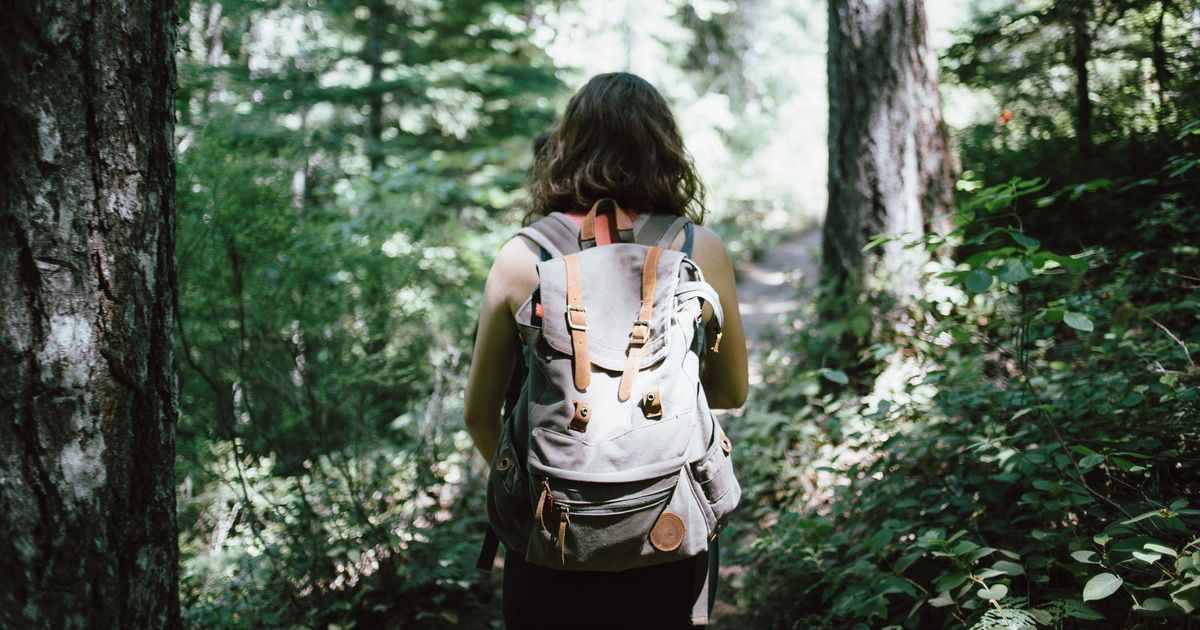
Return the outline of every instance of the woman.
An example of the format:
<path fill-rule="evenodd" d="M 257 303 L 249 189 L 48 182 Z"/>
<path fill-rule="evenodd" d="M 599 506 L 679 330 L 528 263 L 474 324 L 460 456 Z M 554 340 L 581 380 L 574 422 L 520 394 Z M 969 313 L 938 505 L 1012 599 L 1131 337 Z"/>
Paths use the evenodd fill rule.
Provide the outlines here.
<path fill-rule="evenodd" d="M 560 211 L 578 224 L 597 199 L 612 198 L 632 213 L 660 213 L 702 219 L 702 187 L 665 99 L 648 82 L 627 72 L 594 76 L 569 102 L 563 116 L 538 154 L 528 180 L 532 217 Z M 520 554 L 507 550 L 504 567 L 504 615 L 509 628 L 655 627 L 687 627 L 695 594 L 695 575 L 707 558 L 699 557 L 618 573 L 563 571 L 527 564 Z M 515 237 L 502 247 L 487 278 L 465 401 L 465 420 L 474 445 L 490 464 L 501 433 L 500 410 L 520 351 L 514 315 L 538 282 L 539 246 L 522 237 Z M 721 238 L 712 230 L 695 227 L 692 257 L 719 295 L 726 318 L 719 352 L 707 355 L 701 379 L 711 408 L 735 408 L 743 405 L 748 387 L 745 339 L 737 302 L 733 268 Z M 597 244 L 616 241 L 615 225 L 603 226 L 597 221 Z M 680 232 L 672 248 L 681 250 L 686 236 Z"/>

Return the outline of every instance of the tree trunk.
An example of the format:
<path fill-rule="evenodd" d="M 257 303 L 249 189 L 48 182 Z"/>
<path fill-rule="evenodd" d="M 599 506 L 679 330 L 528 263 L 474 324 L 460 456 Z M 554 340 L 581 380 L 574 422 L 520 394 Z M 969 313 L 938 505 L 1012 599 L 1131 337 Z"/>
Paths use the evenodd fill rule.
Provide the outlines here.
<path fill-rule="evenodd" d="M 376 171 L 383 165 L 384 157 L 382 144 L 384 99 L 381 87 L 384 64 L 382 59 L 384 26 L 383 4 L 381 0 L 375 0 L 369 4 L 369 32 L 365 47 L 365 60 L 370 68 L 370 82 L 367 145 L 367 154 L 372 173 Z"/>
<path fill-rule="evenodd" d="M 1090 100 L 1089 73 L 1088 63 L 1091 55 L 1092 37 L 1089 26 L 1089 17 L 1092 9 L 1090 0 L 1073 0 L 1070 10 L 1072 36 L 1073 40 L 1072 53 L 1072 64 L 1075 75 L 1075 85 L 1076 105 L 1075 128 L 1080 158 L 1085 165 L 1092 153 L 1092 104 Z"/>
<path fill-rule="evenodd" d="M 178 403 L 172 350 L 176 292 L 173 140 L 175 3 L 168 0 L 135 0 L 119 3 L 13 0 L 0 9 L 0 276 L 0 594 L 0 628 L 171 628 L 180 626 L 175 516 L 174 437 Z"/>
<path fill-rule="evenodd" d="M 954 162 L 942 117 L 937 78 L 937 59 L 927 42 L 927 25 L 921 0 L 830 0 L 828 53 L 829 129 L 828 209 L 823 230 L 823 273 L 832 294 L 857 299 L 873 280 L 886 281 L 891 292 L 903 300 L 915 295 L 918 270 L 911 250 L 903 249 L 900 242 L 887 243 L 881 250 L 862 251 L 872 236 L 882 233 L 907 233 L 912 237 L 921 236 L 932 223 L 945 221 L 953 207 Z"/>
<path fill-rule="evenodd" d="M 1166 15 L 1171 5 L 1169 0 L 1160 0 L 1159 13 L 1153 25 L 1151 37 L 1152 47 L 1152 62 L 1158 89 L 1157 93 L 1160 110 L 1159 115 L 1162 116 L 1162 108 L 1166 101 L 1171 80 L 1171 74 L 1167 52 L 1164 45 L 1164 30 Z"/>

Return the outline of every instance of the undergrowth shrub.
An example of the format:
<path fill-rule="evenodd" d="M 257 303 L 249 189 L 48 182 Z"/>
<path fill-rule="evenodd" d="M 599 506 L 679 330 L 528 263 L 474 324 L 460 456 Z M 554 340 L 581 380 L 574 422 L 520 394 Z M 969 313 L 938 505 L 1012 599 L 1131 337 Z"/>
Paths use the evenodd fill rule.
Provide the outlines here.
<path fill-rule="evenodd" d="M 772 353 L 772 368 L 754 406 L 733 428 L 750 514 L 761 530 L 733 554 L 751 568 L 738 582 L 740 602 L 756 628 L 879 628 L 1192 627 L 1200 604 L 1200 378 L 1194 343 L 1200 336 L 1200 216 L 1184 175 L 1197 164 L 1193 156 L 1175 159 L 1160 180 L 1097 181 L 1050 191 L 1044 181 L 1019 180 L 975 192 L 959 211 L 953 232 L 911 243 L 929 252 L 921 301 L 896 319 L 874 300 L 832 309 L 846 314 L 840 321 L 804 326 Z M 1104 244 L 1068 254 L 1044 249 L 1036 234 L 1023 232 L 1016 210 L 1056 212 L 1065 198 L 1083 203 L 1101 194 L 1110 202 L 1131 191 L 1153 202 L 1137 210 L 1136 230 Z M 862 348 L 849 357 L 835 351 L 848 345 Z"/>

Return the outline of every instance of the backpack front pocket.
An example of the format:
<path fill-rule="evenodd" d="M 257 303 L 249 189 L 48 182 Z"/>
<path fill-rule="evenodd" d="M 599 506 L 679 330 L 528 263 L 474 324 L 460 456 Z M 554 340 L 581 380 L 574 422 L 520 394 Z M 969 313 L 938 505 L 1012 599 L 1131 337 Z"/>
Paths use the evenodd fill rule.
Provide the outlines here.
<path fill-rule="evenodd" d="M 689 464 L 689 471 L 693 482 L 699 489 L 699 494 L 705 507 L 711 533 L 715 535 L 726 523 L 729 517 L 740 501 L 741 489 L 733 470 L 731 455 L 732 445 L 729 439 L 714 420 L 713 424 L 714 428 L 712 442 L 702 458 Z"/>
<path fill-rule="evenodd" d="M 519 462 L 511 445 L 505 440 L 500 446 L 487 481 L 487 505 L 489 522 L 498 537 L 507 547 L 524 552 L 533 522 L 528 477 L 523 467 Z"/>
<path fill-rule="evenodd" d="M 693 544 L 686 540 L 684 523 L 692 520 L 687 513 L 674 514 L 680 475 L 676 474 L 645 482 L 614 484 L 584 484 L 546 478 L 534 506 L 535 519 L 527 560 L 545 566 L 558 568 L 615 571 L 665 562 L 694 553 Z M 578 496 L 605 497 L 601 500 L 581 501 Z"/>

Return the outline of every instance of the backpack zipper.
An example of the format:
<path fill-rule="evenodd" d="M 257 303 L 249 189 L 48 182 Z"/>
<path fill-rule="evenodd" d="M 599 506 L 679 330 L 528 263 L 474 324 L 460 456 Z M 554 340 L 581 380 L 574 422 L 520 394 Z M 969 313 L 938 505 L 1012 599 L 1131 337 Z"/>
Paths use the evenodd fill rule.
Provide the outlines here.
<path fill-rule="evenodd" d="M 636 510 L 665 501 L 674 489 L 668 488 L 649 495 L 629 500 L 615 501 L 597 504 L 591 503 L 570 502 L 561 500 L 554 501 L 563 511 L 569 510 L 578 515 L 613 515 Z"/>

